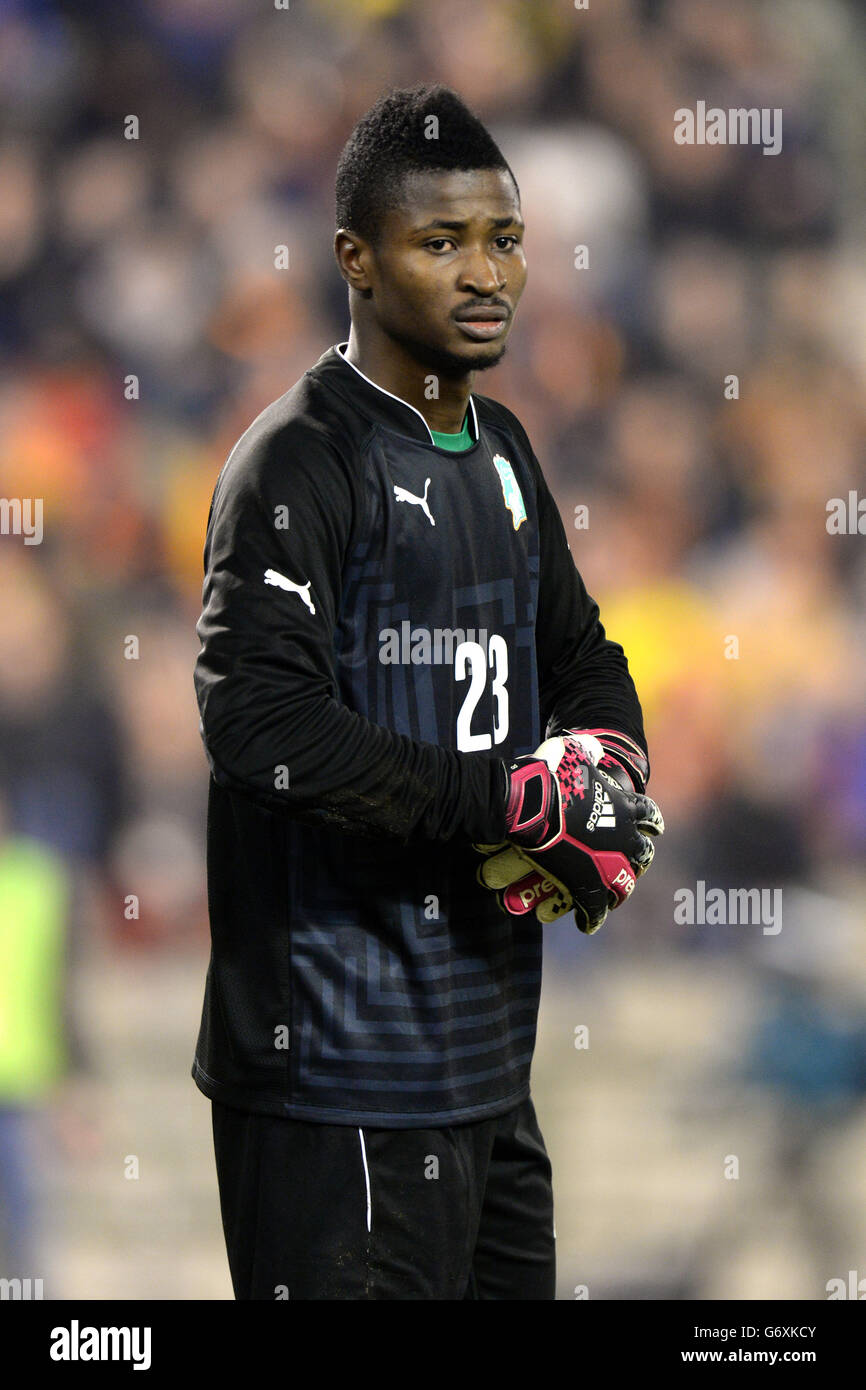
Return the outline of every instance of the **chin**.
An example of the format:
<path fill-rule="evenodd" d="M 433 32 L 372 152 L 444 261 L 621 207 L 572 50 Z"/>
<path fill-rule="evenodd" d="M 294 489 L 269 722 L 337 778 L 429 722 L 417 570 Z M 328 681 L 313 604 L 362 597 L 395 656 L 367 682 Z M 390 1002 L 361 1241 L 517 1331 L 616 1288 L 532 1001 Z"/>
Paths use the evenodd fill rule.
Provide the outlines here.
<path fill-rule="evenodd" d="M 503 343 L 494 349 L 485 348 L 482 353 L 478 354 L 472 364 L 472 370 L 485 370 L 496 366 L 503 358 L 507 350 L 507 344 Z"/>
<path fill-rule="evenodd" d="M 502 359 L 506 351 L 506 343 L 498 343 L 494 346 L 483 345 L 460 352 L 456 352 L 446 348 L 430 348 L 428 360 L 430 365 L 444 375 L 453 376 L 462 376 L 472 372 L 486 370 L 496 366 Z"/>
<path fill-rule="evenodd" d="M 502 360 L 507 348 L 507 337 L 490 343 L 464 344 L 461 339 L 461 350 L 443 349 L 443 358 L 450 358 L 458 368 L 464 372 L 481 371 L 494 367 Z"/>
<path fill-rule="evenodd" d="M 391 336 L 412 354 L 417 361 L 434 372 L 447 377 L 462 377 L 475 371 L 482 371 L 494 367 L 500 362 L 506 351 L 507 343 L 467 345 L 465 349 L 459 352 L 446 347 L 420 341 L 415 337 L 391 331 Z"/>

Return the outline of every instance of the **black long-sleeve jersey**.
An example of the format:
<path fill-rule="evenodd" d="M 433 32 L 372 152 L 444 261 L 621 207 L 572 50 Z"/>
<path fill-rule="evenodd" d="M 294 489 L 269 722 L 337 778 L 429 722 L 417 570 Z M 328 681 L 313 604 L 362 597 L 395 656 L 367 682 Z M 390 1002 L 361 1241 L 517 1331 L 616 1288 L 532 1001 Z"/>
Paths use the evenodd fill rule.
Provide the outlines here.
<path fill-rule="evenodd" d="M 553 726 L 619 728 L 646 748 L 640 707 L 622 648 L 608 638 L 572 560 L 561 520 L 524 430 L 512 412 L 484 396 L 470 396 L 471 448 L 458 453 L 438 447 L 421 412 L 373 383 L 346 360 L 340 343 L 259 416 L 239 440 L 218 476 L 208 522 L 196 692 L 210 771 L 207 844 L 211 955 L 193 1077 L 204 1094 L 243 1108 L 316 1121 L 402 1127 L 457 1123 L 503 1113 L 528 1095 L 541 979 L 541 930 L 534 916 L 512 919 L 477 881 L 474 842 L 494 844 L 504 839 L 504 761 L 532 751 Z"/>

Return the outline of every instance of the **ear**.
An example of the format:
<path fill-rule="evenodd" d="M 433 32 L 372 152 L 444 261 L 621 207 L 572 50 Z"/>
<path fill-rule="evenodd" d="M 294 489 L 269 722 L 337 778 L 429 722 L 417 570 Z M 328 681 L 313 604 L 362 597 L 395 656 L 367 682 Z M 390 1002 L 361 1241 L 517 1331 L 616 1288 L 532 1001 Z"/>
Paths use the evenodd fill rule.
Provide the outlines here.
<path fill-rule="evenodd" d="M 368 243 L 351 231 L 341 228 L 335 234 L 334 251 L 338 267 L 342 276 L 350 288 L 368 297 L 372 290 L 372 283 L 369 271 L 373 255 L 372 249 Z"/>

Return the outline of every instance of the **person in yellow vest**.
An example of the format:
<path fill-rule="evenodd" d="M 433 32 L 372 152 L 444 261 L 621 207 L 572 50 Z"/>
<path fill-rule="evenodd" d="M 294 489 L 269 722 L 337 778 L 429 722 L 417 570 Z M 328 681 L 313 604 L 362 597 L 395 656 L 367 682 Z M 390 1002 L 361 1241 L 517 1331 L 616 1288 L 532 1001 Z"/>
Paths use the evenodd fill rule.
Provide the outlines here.
<path fill-rule="evenodd" d="M 61 856 L 40 842 L 11 832 L 0 796 L 0 1278 L 38 1277 L 41 1271 L 34 1268 L 36 1206 L 34 1140 L 35 1119 L 67 1070 L 63 1007 L 67 926 L 71 895 L 70 874 Z"/>

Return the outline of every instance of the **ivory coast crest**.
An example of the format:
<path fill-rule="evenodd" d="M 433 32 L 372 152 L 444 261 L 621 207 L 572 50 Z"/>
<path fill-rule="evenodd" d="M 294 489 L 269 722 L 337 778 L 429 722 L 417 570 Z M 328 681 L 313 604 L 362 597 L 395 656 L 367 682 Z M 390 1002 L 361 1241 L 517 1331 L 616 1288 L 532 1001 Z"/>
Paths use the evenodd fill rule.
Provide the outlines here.
<path fill-rule="evenodd" d="M 493 463 L 496 468 L 500 478 L 505 505 L 512 513 L 514 531 L 527 519 L 527 515 L 522 494 L 510 461 L 497 452 L 493 457 Z"/>

